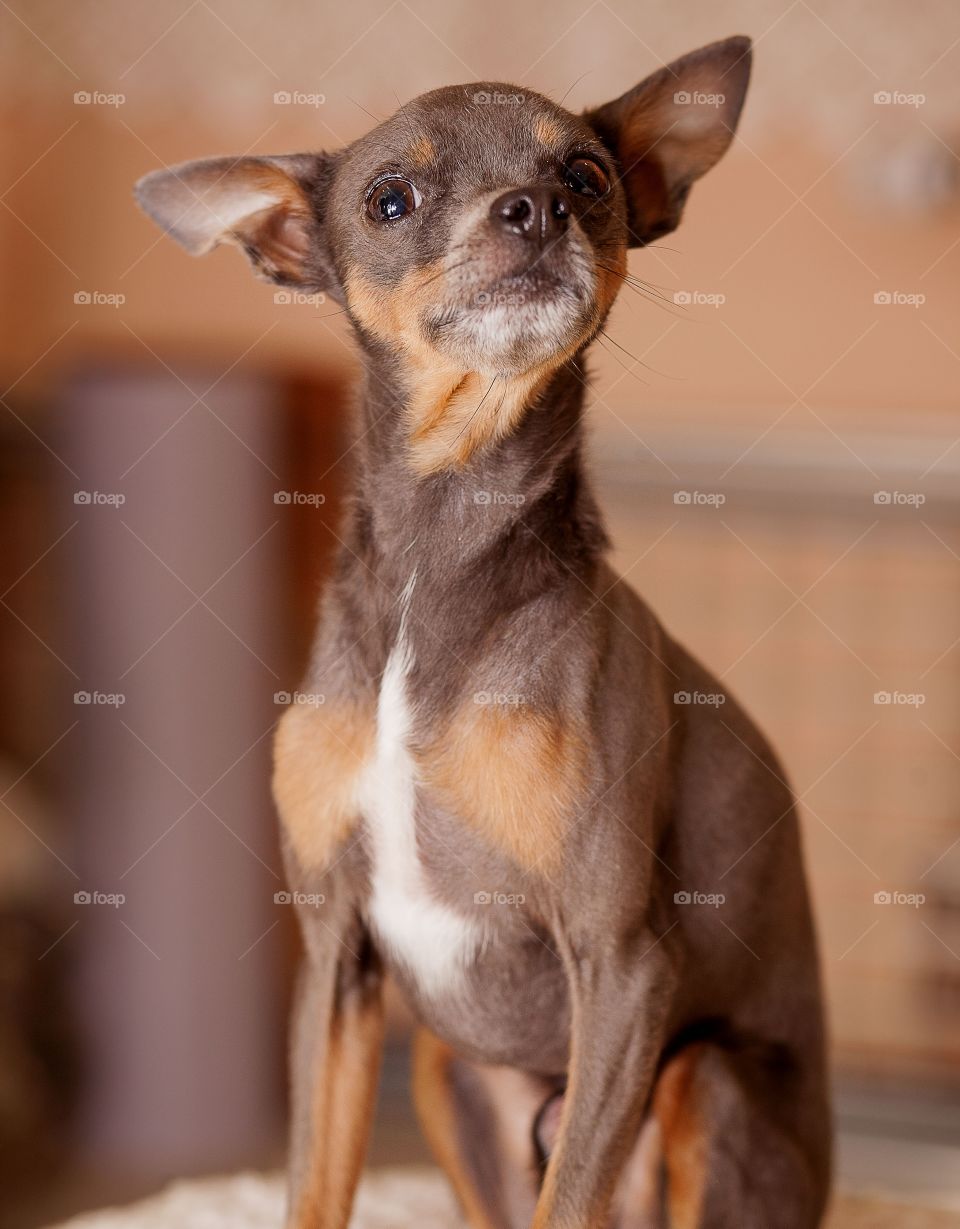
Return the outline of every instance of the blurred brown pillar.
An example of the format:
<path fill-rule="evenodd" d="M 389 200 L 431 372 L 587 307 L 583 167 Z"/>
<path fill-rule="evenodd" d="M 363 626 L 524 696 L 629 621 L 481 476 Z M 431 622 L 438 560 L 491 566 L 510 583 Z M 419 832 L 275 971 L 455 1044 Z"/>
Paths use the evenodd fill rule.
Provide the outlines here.
<path fill-rule="evenodd" d="M 282 509 L 276 505 L 282 396 L 271 380 L 230 375 L 195 404 L 220 373 L 196 367 L 168 374 L 160 368 L 84 375 L 63 393 L 59 449 L 91 499 L 76 504 L 69 592 L 80 691 L 124 696 L 123 704 L 77 704 L 77 758 L 68 804 L 81 891 L 124 894 L 124 904 L 76 906 L 77 999 L 84 1035 L 85 1067 L 80 1147 L 91 1162 L 159 1176 L 260 1162 L 281 1137 L 281 1063 L 286 910 L 272 899 L 281 884 L 268 786 L 270 740 L 283 662 L 279 567 Z"/>

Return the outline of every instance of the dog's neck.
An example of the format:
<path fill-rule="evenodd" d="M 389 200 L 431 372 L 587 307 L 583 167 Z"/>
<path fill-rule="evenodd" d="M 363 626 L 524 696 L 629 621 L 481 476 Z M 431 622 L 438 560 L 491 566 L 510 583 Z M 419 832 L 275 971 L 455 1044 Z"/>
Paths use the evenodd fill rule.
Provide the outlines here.
<path fill-rule="evenodd" d="M 530 587 L 559 576 L 583 577 L 607 543 L 597 508 L 582 469 L 584 375 L 581 355 L 570 359 L 553 373 L 507 435 L 477 450 L 464 464 L 426 475 L 418 474 L 411 436 L 411 394 L 405 381 L 398 379 L 395 359 L 379 350 L 368 350 L 355 456 L 357 461 L 352 513 L 348 523 L 349 547 L 390 589 L 399 589 L 416 569 L 420 584 L 455 586 L 481 576 L 488 585 L 493 577 L 510 603 Z M 476 414 L 498 412 L 483 405 Z"/>

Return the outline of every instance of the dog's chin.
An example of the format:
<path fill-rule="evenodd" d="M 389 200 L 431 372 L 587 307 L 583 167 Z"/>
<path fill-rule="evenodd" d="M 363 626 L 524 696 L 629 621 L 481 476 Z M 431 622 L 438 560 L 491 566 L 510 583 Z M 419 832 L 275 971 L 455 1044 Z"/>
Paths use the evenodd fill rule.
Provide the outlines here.
<path fill-rule="evenodd" d="M 424 322 L 432 345 L 457 367 L 491 376 L 518 376 L 565 356 L 587 339 L 596 314 L 593 284 L 564 283 L 554 279 L 538 279 L 536 283 L 522 277 L 505 279 L 486 289 L 471 293 L 465 300 L 440 309 Z"/>

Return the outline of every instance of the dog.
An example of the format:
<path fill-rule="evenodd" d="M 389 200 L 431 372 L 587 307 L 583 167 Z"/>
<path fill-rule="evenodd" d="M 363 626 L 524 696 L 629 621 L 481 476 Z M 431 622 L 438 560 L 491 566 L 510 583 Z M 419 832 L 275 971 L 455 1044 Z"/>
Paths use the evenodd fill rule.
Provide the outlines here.
<path fill-rule="evenodd" d="M 424 1132 L 474 1229 L 814 1229 L 827 1201 L 831 1150 L 820 972 L 792 794 L 773 752 L 735 701 L 668 633 L 604 559 L 607 540 L 582 460 L 584 356 L 627 277 L 627 254 L 676 228 L 691 187 L 731 145 L 749 79 L 751 42 L 737 36 L 678 58 L 614 101 L 576 116 L 541 95 L 497 82 L 434 89 L 337 153 L 209 159 L 147 174 L 136 190 L 143 209 L 192 254 L 235 243 L 267 280 L 339 301 L 353 325 L 365 361 L 352 490 L 334 575 L 325 591 L 304 689 L 325 702 L 290 707 L 276 730 L 274 790 L 291 887 L 324 904 L 299 909 L 306 952 L 292 1026 L 291 1229 L 342 1229 L 347 1226 L 373 1111 L 383 1030 L 382 982 L 392 974 L 415 1009 L 414 1097 Z M 683 694 L 725 697 L 724 704 L 682 704 Z"/>

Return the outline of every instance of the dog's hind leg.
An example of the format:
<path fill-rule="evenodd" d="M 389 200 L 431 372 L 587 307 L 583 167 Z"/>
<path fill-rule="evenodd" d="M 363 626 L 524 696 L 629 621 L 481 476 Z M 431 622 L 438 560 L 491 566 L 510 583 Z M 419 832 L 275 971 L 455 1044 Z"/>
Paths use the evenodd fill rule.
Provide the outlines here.
<path fill-rule="evenodd" d="M 794 1087 L 773 1088 L 768 1072 L 751 1077 L 748 1059 L 713 1044 L 695 1043 L 676 1053 L 660 1074 L 652 1100 L 652 1117 L 658 1125 L 665 1175 L 665 1222 L 672 1229 L 793 1229 L 815 1229 L 820 1222 L 828 1188 L 828 1125 L 823 1123 L 823 1138 L 804 1137 L 789 1099 L 798 1095 Z M 782 1094 L 781 1106 L 774 1112 L 772 1099 Z M 621 1223 L 627 1229 L 634 1226 L 628 1215 Z"/>
<path fill-rule="evenodd" d="M 483 1066 L 460 1056 L 422 1027 L 414 1040 L 414 1098 L 420 1123 L 430 1147 L 452 1184 L 471 1229 L 523 1229 L 530 1224 L 540 1187 L 541 1163 L 534 1140 L 534 1127 L 539 1111 L 555 1089 L 547 1082 L 505 1067 Z"/>

